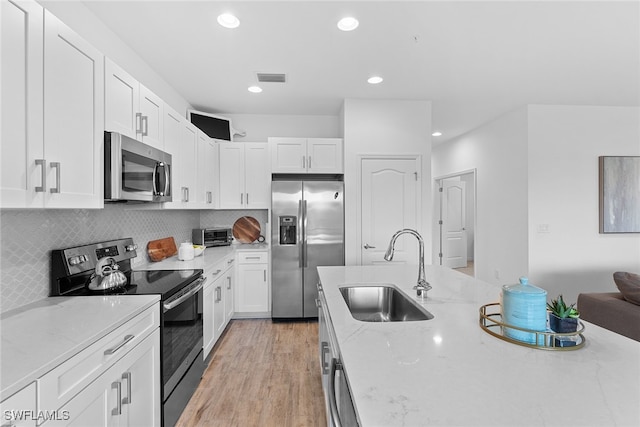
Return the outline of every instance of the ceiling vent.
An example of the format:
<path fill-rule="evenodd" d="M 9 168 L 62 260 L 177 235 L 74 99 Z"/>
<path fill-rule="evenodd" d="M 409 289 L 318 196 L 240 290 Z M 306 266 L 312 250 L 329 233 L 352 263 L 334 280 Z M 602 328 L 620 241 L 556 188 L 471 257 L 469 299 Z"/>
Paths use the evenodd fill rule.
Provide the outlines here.
<path fill-rule="evenodd" d="M 286 76 L 285 74 L 277 73 L 257 73 L 257 77 L 259 82 L 280 83 L 285 83 L 286 81 Z"/>

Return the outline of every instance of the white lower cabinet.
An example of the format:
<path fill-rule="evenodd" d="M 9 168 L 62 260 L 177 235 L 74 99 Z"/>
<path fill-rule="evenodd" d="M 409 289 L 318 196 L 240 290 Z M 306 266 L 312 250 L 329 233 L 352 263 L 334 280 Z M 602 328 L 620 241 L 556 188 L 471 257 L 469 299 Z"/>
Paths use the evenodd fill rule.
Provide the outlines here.
<path fill-rule="evenodd" d="M 248 251 L 238 253 L 236 296 L 236 312 L 239 317 L 252 317 L 252 315 L 264 315 L 269 313 L 269 276 L 268 251 Z"/>
<path fill-rule="evenodd" d="M 233 301 L 234 286 L 235 278 L 233 264 L 236 257 L 232 254 L 209 266 L 205 267 L 204 275 L 208 279 L 203 292 L 203 348 L 204 346 L 203 357 L 206 359 L 213 347 L 224 331 L 234 314 Z"/>
<path fill-rule="evenodd" d="M 0 405 L 0 412 L 2 416 L 0 423 L 1 427 L 8 426 L 24 427 L 31 426 L 35 427 L 37 418 L 36 405 L 36 384 L 34 382 L 1 402 Z"/>
<path fill-rule="evenodd" d="M 57 411 L 56 419 L 49 420 L 44 425 L 53 426 L 160 426 L 159 365 L 159 330 L 150 335 L 79 394 Z"/>
<path fill-rule="evenodd" d="M 150 308 L 38 379 L 38 414 L 45 414 L 45 421 L 42 425 L 53 426 L 161 426 L 161 402 L 159 309 L 157 305 Z"/>

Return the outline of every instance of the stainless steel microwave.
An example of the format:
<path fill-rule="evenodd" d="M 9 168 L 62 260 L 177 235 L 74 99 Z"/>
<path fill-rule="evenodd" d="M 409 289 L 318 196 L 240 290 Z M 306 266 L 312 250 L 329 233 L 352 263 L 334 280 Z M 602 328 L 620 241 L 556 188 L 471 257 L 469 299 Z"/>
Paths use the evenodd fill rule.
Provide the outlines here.
<path fill-rule="evenodd" d="M 171 155 L 127 136 L 113 132 L 105 132 L 104 196 L 105 201 L 164 202 L 172 202 L 171 175 L 172 170 L 171 165 L 172 159 Z"/>

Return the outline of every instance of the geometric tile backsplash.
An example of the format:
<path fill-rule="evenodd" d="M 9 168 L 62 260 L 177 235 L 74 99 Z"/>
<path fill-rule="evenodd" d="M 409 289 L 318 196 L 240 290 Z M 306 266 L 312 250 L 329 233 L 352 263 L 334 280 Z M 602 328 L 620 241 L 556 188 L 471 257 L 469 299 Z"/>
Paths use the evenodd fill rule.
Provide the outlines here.
<path fill-rule="evenodd" d="M 191 229 L 203 226 L 231 226 L 236 219 L 244 215 L 246 211 L 153 210 L 137 210 L 118 204 L 105 204 L 104 209 L 91 210 L 85 209 L 68 210 L 48 209 L 20 210 L 0 210 L 0 313 L 47 297 L 49 292 L 50 250 L 131 236 L 140 249 L 133 265 L 147 260 L 145 248 L 148 241 L 173 236 L 177 244 L 191 239 Z M 263 225 L 267 217 L 267 210 L 250 211 Z"/>

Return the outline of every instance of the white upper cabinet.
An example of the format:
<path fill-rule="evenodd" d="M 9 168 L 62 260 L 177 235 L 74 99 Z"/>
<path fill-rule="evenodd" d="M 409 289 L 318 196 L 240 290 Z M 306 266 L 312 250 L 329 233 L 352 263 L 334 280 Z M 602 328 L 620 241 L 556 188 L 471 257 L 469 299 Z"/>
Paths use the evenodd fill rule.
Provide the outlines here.
<path fill-rule="evenodd" d="M 53 15 L 45 10 L 44 31 L 44 161 L 45 177 L 42 182 L 44 189 L 45 206 L 51 208 L 103 208 L 103 179 L 102 174 L 104 127 L 104 98 L 103 55 Z"/>
<path fill-rule="evenodd" d="M 41 165 L 44 151 L 43 138 L 43 8 L 34 1 L 19 1 L 9 0 L 1 2 L 0 24 L 1 48 L 1 102 L 0 177 L 0 206 L 10 208 L 42 207 L 44 202 L 44 192 L 35 190 L 42 183 L 45 166 Z"/>
<path fill-rule="evenodd" d="M 264 143 L 225 143 L 219 143 L 219 207 L 223 209 L 268 209 L 270 205 L 270 176 L 268 152 L 268 145 Z"/>
<path fill-rule="evenodd" d="M 307 140 L 307 173 L 344 173 L 343 160 L 343 144 L 342 139 L 336 138 L 312 138 Z"/>
<path fill-rule="evenodd" d="M 269 142 L 271 151 L 271 173 L 344 173 L 343 160 L 343 143 L 341 138 L 269 138 Z"/>
<path fill-rule="evenodd" d="M 196 201 L 202 208 L 209 209 L 216 208 L 218 199 L 217 194 L 217 177 L 218 159 L 217 146 L 214 140 L 210 138 L 202 131 L 198 131 L 198 144 L 197 148 L 198 152 L 198 159 L 197 172 L 198 178 L 196 184 L 196 190 L 197 192 Z"/>
<path fill-rule="evenodd" d="M 105 58 L 105 130 L 121 133 L 162 150 L 164 149 L 163 136 L 163 115 L 164 105 L 163 101 L 124 70 L 108 58 Z"/>
<path fill-rule="evenodd" d="M 272 160 L 272 173 L 302 173 L 306 172 L 307 166 L 307 140 L 304 138 L 269 138 Z"/>
<path fill-rule="evenodd" d="M 103 208 L 103 179 L 102 175 L 104 116 L 103 55 L 34 1 L 2 1 L 2 149 L 0 162 L 2 167 L 0 198 L 3 207 L 24 208 Z"/>
<path fill-rule="evenodd" d="M 197 208 L 198 202 L 196 187 L 197 176 L 198 132 L 197 128 L 174 110 L 166 106 L 164 110 L 164 134 L 165 150 L 172 155 L 172 202 L 164 203 L 163 207 L 184 209 Z"/>

